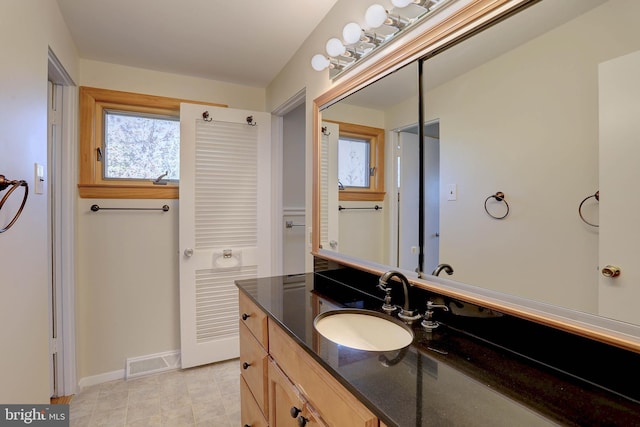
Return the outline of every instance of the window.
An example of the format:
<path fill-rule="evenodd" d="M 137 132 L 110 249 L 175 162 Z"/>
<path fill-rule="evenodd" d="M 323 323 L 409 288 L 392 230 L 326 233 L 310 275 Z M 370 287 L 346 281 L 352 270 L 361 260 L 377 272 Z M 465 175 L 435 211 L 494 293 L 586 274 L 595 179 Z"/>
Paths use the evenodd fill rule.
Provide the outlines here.
<path fill-rule="evenodd" d="M 104 140 L 103 179 L 154 180 L 161 177 L 163 181 L 175 182 L 179 180 L 180 152 L 180 123 L 177 117 L 135 113 L 113 110 L 104 110 Z"/>
<path fill-rule="evenodd" d="M 178 198 L 180 125 L 179 120 L 180 103 L 194 101 L 85 87 L 80 87 L 80 174 L 78 187 L 81 198 Z M 162 178 L 165 185 L 157 185 L 152 182 L 166 173 Z M 219 104 L 196 102 L 207 105 L 226 106 Z"/>
<path fill-rule="evenodd" d="M 338 158 L 339 201 L 383 201 L 385 196 L 384 187 L 384 129 L 340 122 L 334 122 L 339 125 Z"/>

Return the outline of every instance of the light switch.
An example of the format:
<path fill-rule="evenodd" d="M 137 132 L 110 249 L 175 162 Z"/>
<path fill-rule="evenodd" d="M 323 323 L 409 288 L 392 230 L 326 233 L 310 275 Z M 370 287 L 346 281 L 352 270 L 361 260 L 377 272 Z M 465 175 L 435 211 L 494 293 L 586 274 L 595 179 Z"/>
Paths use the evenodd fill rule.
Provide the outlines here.
<path fill-rule="evenodd" d="M 34 168 L 35 172 L 34 187 L 35 185 L 34 193 L 37 194 L 43 194 L 44 192 L 44 181 L 45 183 L 44 174 L 44 166 L 37 163 L 35 163 Z"/>
<path fill-rule="evenodd" d="M 449 201 L 453 201 L 457 200 L 457 185 L 455 184 L 449 184 L 447 188 L 447 200 Z"/>

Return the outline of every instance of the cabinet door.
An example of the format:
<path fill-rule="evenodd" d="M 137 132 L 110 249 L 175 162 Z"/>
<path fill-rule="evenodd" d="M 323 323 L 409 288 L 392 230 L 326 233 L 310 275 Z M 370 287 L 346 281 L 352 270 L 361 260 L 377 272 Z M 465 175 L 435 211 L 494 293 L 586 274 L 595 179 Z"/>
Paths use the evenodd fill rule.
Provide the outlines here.
<path fill-rule="evenodd" d="M 269 364 L 269 398 L 270 406 L 269 415 L 270 417 L 269 422 L 271 427 L 283 427 L 287 426 L 294 427 L 327 427 L 318 417 L 313 409 L 309 407 L 304 398 L 281 370 L 277 366 L 272 360 Z"/>

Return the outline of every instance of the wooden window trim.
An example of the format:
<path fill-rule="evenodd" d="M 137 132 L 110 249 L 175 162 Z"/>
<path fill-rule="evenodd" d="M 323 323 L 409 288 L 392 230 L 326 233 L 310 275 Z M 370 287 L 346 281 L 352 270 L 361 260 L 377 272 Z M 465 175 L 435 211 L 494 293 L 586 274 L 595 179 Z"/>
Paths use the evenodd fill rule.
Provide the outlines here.
<path fill-rule="evenodd" d="M 104 108 L 118 110 L 160 114 L 179 117 L 180 103 L 184 102 L 223 107 L 228 105 L 133 93 L 89 87 L 80 87 L 79 94 L 79 179 L 78 186 L 80 198 L 162 199 L 177 199 L 179 195 L 179 186 L 175 184 L 169 184 L 160 186 L 154 185 L 149 181 L 142 180 L 132 181 L 118 181 L 104 180 L 102 172 L 103 163 L 97 161 L 97 147 L 103 147 L 103 112 Z"/>
<path fill-rule="evenodd" d="M 329 120 L 324 121 L 338 124 L 340 137 L 348 137 L 360 139 L 367 139 L 370 143 L 370 165 L 374 167 L 376 172 L 370 180 L 370 187 L 366 189 L 347 188 L 339 191 L 339 201 L 384 201 L 385 196 L 384 183 L 384 129 L 344 122 Z"/>

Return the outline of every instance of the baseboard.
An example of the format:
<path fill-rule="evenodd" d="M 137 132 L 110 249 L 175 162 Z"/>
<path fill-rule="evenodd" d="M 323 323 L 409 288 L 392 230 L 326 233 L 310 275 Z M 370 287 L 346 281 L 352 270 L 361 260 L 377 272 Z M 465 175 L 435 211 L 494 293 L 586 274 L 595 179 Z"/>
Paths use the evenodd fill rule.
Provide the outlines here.
<path fill-rule="evenodd" d="M 82 391 L 85 387 L 89 387 L 95 385 L 111 381 L 120 380 L 125 380 L 125 368 L 120 370 L 104 373 L 97 375 L 86 377 L 81 378 L 78 383 L 78 392 Z"/>

